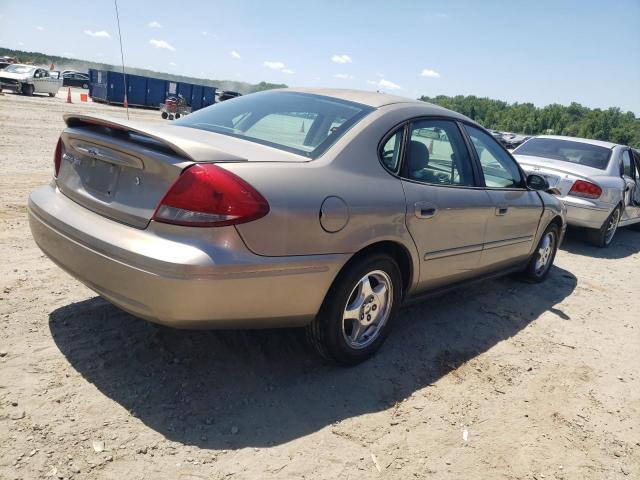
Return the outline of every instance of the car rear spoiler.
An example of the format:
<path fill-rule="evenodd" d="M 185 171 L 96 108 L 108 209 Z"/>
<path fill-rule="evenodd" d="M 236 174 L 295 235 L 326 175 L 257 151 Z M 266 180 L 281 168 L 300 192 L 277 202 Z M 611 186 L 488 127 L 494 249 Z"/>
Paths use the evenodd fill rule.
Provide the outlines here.
<path fill-rule="evenodd" d="M 236 162 L 245 161 L 249 159 L 236 156 L 212 147 L 208 136 L 217 134 L 210 132 L 171 125 L 156 125 L 99 115 L 68 114 L 63 117 L 67 127 L 74 128 L 88 126 L 99 126 L 115 132 L 128 134 L 132 133 L 153 139 L 178 155 L 194 162 Z"/>

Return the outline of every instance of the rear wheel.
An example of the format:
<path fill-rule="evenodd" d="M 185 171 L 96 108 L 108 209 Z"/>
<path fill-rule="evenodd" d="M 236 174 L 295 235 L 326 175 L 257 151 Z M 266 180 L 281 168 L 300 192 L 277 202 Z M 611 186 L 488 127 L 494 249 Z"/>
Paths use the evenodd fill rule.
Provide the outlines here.
<path fill-rule="evenodd" d="M 523 272 L 524 278 L 535 283 L 542 282 L 547 277 L 554 261 L 558 246 L 559 232 L 558 226 L 555 223 L 548 226 L 541 238 L 527 266 Z"/>
<path fill-rule="evenodd" d="M 167 119 L 168 118 L 168 114 L 167 112 L 163 112 L 162 111 L 161 116 L 163 119 Z"/>
<path fill-rule="evenodd" d="M 57 95 L 54 93 L 48 93 L 49 97 L 54 97 Z"/>
<path fill-rule="evenodd" d="M 34 92 L 34 85 L 30 84 L 23 84 L 22 87 L 22 93 L 27 96 L 32 96 Z"/>
<path fill-rule="evenodd" d="M 182 116 L 178 113 L 175 114 L 175 119 L 178 119 Z"/>
<path fill-rule="evenodd" d="M 616 207 L 605 221 L 600 229 L 592 229 L 587 232 L 587 241 L 592 245 L 601 248 L 605 248 L 609 246 L 613 240 L 614 237 L 617 230 L 621 215 L 621 207 Z"/>
<path fill-rule="evenodd" d="M 355 365 L 369 358 L 379 349 L 387 335 L 397 314 L 402 299 L 402 283 L 399 268 L 393 259 L 382 253 L 357 260 L 339 275 L 330 289 L 316 318 L 307 328 L 307 336 L 310 342 L 324 358 L 342 365 Z"/>
<path fill-rule="evenodd" d="M 172 114 L 168 114 L 168 118 L 169 120 L 173 120 L 174 119 L 174 115 Z"/>

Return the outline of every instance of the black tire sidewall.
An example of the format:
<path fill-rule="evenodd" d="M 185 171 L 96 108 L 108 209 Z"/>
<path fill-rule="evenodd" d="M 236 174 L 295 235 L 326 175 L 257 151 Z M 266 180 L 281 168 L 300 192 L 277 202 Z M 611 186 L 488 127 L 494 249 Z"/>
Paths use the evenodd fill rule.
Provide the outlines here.
<path fill-rule="evenodd" d="M 355 365 L 369 358 L 379 349 L 389 332 L 399 309 L 402 299 L 402 281 L 400 271 L 395 261 L 389 256 L 382 254 L 378 254 L 374 256 L 366 257 L 356 262 L 340 275 L 329 291 L 317 319 L 322 336 L 322 342 L 330 355 L 337 363 L 344 365 Z M 390 277 L 393 287 L 393 303 L 386 323 L 376 339 L 367 347 L 360 349 L 354 349 L 349 346 L 344 338 L 342 331 L 343 312 L 354 287 L 364 275 L 375 270 L 382 270 Z"/>
<path fill-rule="evenodd" d="M 536 245 L 535 250 L 525 271 L 526 277 L 534 282 L 541 282 L 545 280 L 552 268 L 559 245 L 558 246 L 559 236 L 559 227 L 554 223 L 547 227 Z M 537 274 L 535 266 L 537 261 L 538 253 L 541 243 L 545 237 L 550 231 L 553 231 L 555 237 L 554 242 L 554 248 L 546 270 L 541 275 Z"/>
<path fill-rule="evenodd" d="M 600 229 L 590 231 L 588 235 L 588 239 L 591 244 L 597 247 L 602 248 L 606 248 L 610 246 L 615 238 L 615 234 L 617 233 L 617 228 L 619 228 L 619 224 L 620 218 L 618 220 L 618 226 L 616 227 L 616 231 L 613 236 L 607 244 L 606 239 L 606 231 L 612 217 L 616 211 L 619 211 L 619 215 L 622 216 L 622 208 L 618 205 L 610 214 L 605 221 Z"/>

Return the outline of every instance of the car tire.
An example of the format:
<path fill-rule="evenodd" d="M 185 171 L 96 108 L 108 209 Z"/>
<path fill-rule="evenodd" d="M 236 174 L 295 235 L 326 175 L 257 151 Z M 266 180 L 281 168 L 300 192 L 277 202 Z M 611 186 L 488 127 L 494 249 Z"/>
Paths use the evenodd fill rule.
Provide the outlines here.
<path fill-rule="evenodd" d="M 32 96 L 34 93 L 34 85 L 29 84 L 26 84 L 22 85 L 22 93 L 27 96 Z"/>
<path fill-rule="evenodd" d="M 161 116 L 163 119 L 167 119 L 168 118 L 168 114 L 167 112 L 163 112 L 162 111 Z"/>
<path fill-rule="evenodd" d="M 621 215 L 621 207 L 617 206 L 607 218 L 600 229 L 590 229 L 587 233 L 587 242 L 592 245 L 599 248 L 607 248 L 612 242 L 618 227 Z"/>
<path fill-rule="evenodd" d="M 539 283 L 545 280 L 549 273 L 553 264 L 558 249 L 559 233 L 559 229 L 556 223 L 552 223 L 546 228 L 537 245 L 534 252 L 522 274 L 525 280 L 535 283 Z"/>
<path fill-rule="evenodd" d="M 177 114 L 176 112 L 175 117 L 176 120 L 180 118 L 181 116 L 178 112 Z"/>
<path fill-rule="evenodd" d="M 54 93 L 48 93 L 49 97 L 54 97 L 57 95 Z"/>
<path fill-rule="evenodd" d="M 400 307 L 402 296 L 402 279 L 400 271 L 395 261 L 387 255 L 381 253 L 357 259 L 339 274 L 329 290 L 317 316 L 307 328 L 307 339 L 323 358 L 343 366 L 350 366 L 358 364 L 371 357 L 380 347 L 388 334 Z"/>
<path fill-rule="evenodd" d="M 169 114 L 168 117 L 169 120 L 173 120 L 174 118 L 175 117 L 171 114 Z"/>

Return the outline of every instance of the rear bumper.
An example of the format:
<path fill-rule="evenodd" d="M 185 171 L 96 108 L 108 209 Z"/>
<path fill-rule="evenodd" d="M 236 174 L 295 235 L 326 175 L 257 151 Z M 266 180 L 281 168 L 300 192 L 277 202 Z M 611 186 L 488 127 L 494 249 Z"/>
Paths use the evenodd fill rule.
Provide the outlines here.
<path fill-rule="evenodd" d="M 210 228 L 186 228 L 152 222 L 144 231 L 102 217 L 73 202 L 52 185 L 35 190 L 30 196 L 28 210 L 32 235 L 39 247 L 58 265 L 87 286 L 114 304 L 135 315 L 152 321 L 180 328 L 255 328 L 305 325 L 315 316 L 334 278 L 349 256 L 345 255 L 321 255 L 286 257 L 263 257 L 254 254 L 247 249 L 234 227 Z"/>
<path fill-rule="evenodd" d="M 584 201 L 569 199 L 565 197 L 561 199 L 567 209 L 567 222 L 569 225 L 597 229 L 601 228 L 613 209 L 613 206 L 605 206 L 599 205 L 597 206 L 586 200 Z"/>

